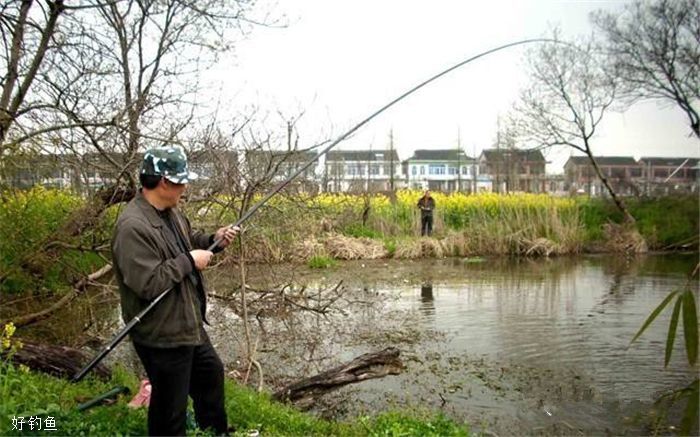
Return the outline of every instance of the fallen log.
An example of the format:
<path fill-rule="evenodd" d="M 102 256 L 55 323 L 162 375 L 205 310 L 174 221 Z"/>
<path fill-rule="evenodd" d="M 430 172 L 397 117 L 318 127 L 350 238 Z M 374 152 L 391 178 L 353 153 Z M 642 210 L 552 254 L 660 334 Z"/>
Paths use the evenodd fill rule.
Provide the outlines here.
<path fill-rule="evenodd" d="M 346 363 L 324 372 L 288 385 L 272 395 L 274 399 L 293 403 L 298 407 L 304 409 L 311 407 L 317 398 L 324 394 L 349 384 L 386 376 L 400 374 L 403 368 L 403 364 L 399 358 L 400 351 L 394 347 L 377 352 L 364 354 Z"/>
<path fill-rule="evenodd" d="M 89 359 L 84 353 L 77 349 L 65 346 L 56 346 L 44 344 L 40 344 L 22 341 L 22 346 L 9 356 L 10 361 L 17 365 L 22 364 L 32 369 L 58 377 L 71 378 L 81 370 L 83 366 Z M 111 377 L 111 370 L 102 364 L 100 364 L 93 369 L 93 373 L 100 378 L 107 379 Z M 0 353 L 5 360 L 7 352 Z"/>

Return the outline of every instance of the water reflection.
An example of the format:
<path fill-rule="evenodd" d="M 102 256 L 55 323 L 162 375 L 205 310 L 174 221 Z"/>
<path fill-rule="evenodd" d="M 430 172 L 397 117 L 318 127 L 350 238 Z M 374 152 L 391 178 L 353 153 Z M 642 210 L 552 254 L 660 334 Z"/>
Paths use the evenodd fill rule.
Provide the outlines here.
<path fill-rule="evenodd" d="M 420 309 L 422 313 L 426 316 L 430 317 L 435 315 L 435 311 L 433 291 L 433 287 L 432 282 L 424 282 L 421 286 L 421 304 Z"/>
<path fill-rule="evenodd" d="M 594 256 L 577 258 L 541 259 L 497 259 L 476 263 L 463 259 L 407 261 L 347 262 L 335 271 L 298 272 L 295 278 L 301 286 L 287 289 L 274 300 L 279 306 L 260 313 L 261 324 L 252 323 L 251 334 L 268 381 L 295 379 L 322 371 L 365 352 L 391 346 L 399 347 L 409 366 L 403 375 L 354 386 L 354 406 L 379 412 L 394 400 L 427 408 L 442 408 L 455 418 L 485 424 L 497 434 L 606 434 L 641 433 L 629 427 L 623 416 L 634 415 L 657 394 L 679 386 L 698 373 L 684 364 L 682 353 L 674 354 L 670 368 L 663 370 L 663 342 L 668 323 L 653 324 L 632 349 L 626 346 L 649 314 L 669 292 L 686 283 L 686 276 L 695 264 L 695 257 L 650 257 L 631 258 Z M 212 323 L 211 336 L 228 365 L 240 356 L 243 342 L 241 320 L 225 303 L 214 300 L 209 318 Z M 332 289 L 342 279 L 345 289 L 324 312 L 302 311 L 324 301 L 321 291 Z M 256 289 L 265 289 L 263 279 L 271 280 L 268 269 L 249 281 Z M 544 423 L 567 423 L 575 428 L 542 428 Z M 291 298 L 297 299 L 294 307 L 282 305 Z M 228 284 L 211 281 L 212 286 L 223 289 Z M 255 307 L 258 297 L 252 292 L 250 306 Z M 637 402 L 630 412 L 625 409 L 632 401 Z M 621 405 L 618 410 L 600 405 Z"/>

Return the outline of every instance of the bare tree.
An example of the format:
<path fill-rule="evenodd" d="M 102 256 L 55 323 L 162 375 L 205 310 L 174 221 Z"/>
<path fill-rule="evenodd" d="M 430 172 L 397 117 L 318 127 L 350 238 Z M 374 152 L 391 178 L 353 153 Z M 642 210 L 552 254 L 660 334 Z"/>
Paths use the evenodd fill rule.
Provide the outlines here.
<path fill-rule="evenodd" d="M 503 189 L 502 185 L 505 184 L 505 194 L 519 189 L 518 171 L 519 161 L 518 151 L 516 146 L 517 140 L 517 128 L 515 119 L 512 117 L 505 117 L 505 121 L 502 122 L 500 115 L 497 120 L 497 126 L 496 137 L 493 144 L 496 151 L 493 158 L 493 166 L 496 182 L 496 187 L 495 191 L 502 193 Z"/>
<path fill-rule="evenodd" d="M 605 113 L 614 101 L 616 87 L 616 83 L 613 77 L 607 74 L 601 65 L 601 58 L 595 53 L 591 41 L 578 46 L 567 43 L 548 43 L 528 52 L 528 63 L 532 81 L 532 85 L 522 93 L 520 100 L 516 107 L 517 118 L 514 122 L 522 136 L 540 148 L 559 146 L 566 146 L 582 152 L 588 156 L 595 171 L 618 208 L 623 214 L 625 222 L 634 224 L 635 220 L 628 211 L 623 201 L 615 192 L 597 164 L 591 146 L 592 139 Z"/>
<path fill-rule="evenodd" d="M 54 42 L 47 45 L 56 56 L 41 75 L 35 75 L 37 103 L 30 106 L 35 110 L 31 128 L 47 122 L 67 121 L 68 129 L 39 129 L 34 141 L 60 151 L 62 160 L 74 159 L 88 169 L 98 168 L 111 177 L 112 183 L 97 192 L 87 200 L 85 207 L 75 211 L 65 224 L 32 254 L 29 250 L 19 264 L 21 268 L 51 266 L 50 260 L 62 246 L 56 242 L 66 242 L 95 226 L 108 206 L 132 198 L 136 187 L 135 175 L 140 152 L 150 146 L 171 142 L 188 142 L 192 125 L 201 112 L 197 101 L 202 71 L 232 47 L 233 32 L 246 31 L 252 3 L 246 1 L 212 0 L 126 0 L 122 1 L 88 0 L 70 11 L 59 33 L 50 20 L 62 11 L 63 1 L 43 2 L 47 25 L 33 24 L 31 29 L 39 29 L 36 54 L 40 52 L 45 37 Z M 20 43 L 5 44 L 9 72 L 3 83 L 3 99 L 11 101 L 13 71 L 20 71 L 11 53 L 16 44 L 25 49 L 32 46 L 22 35 L 24 27 L 15 27 Z M 33 1 L 14 2 L 17 13 L 3 12 L 2 18 L 9 24 L 27 22 L 32 14 L 26 10 Z M 4 111 L 6 123 L 16 123 L 18 112 L 10 106 Z M 37 61 L 28 62 L 26 77 L 30 77 Z M 108 123 L 96 123 L 101 119 L 107 119 Z M 40 60 L 47 61 L 45 54 Z"/>
<path fill-rule="evenodd" d="M 4 155 L 7 148 L 6 139 L 13 125 L 19 125 L 21 130 L 23 116 L 40 106 L 39 102 L 27 103 L 27 97 L 42 68 L 56 30 L 59 19 L 65 10 L 63 0 L 36 2 L 40 4 L 36 9 L 32 0 L 5 2 L 0 8 L 0 31 L 2 35 L 3 52 L 0 58 L 2 70 L 2 93 L 0 97 L 0 158 Z"/>
<path fill-rule="evenodd" d="M 655 99 L 674 103 L 686 113 L 693 133 L 700 139 L 700 118 L 697 105 L 700 100 L 700 2 L 696 0 L 659 0 L 651 2 L 637 0 L 627 6 L 621 14 L 599 11 L 591 16 L 593 22 L 604 34 L 603 47 L 608 56 L 609 67 L 622 81 L 622 94 L 630 104 L 638 100 Z"/>
<path fill-rule="evenodd" d="M 107 107 L 113 108 L 115 120 L 121 128 L 113 132 L 107 146 L 121 155 L 120 167 L 115 168 L 117 179 L 133 186 L 138 152 L 147 147 L 172 142 L 188 142 L 188 131 L 201 115 L 197 98 L 203 87 L 201 73 L 232 47 L 233 31 L 246 31 L 242 27 L 252 6 L 249 2 L 218 0 L 191 1 L 181 0 L 130 0 L 103 4 L 93 14 L 94 25 L 87 30 L 94 40 L 89 52 L 105 58 L 103 70 L 106 81 L 95 81 L 89 96 Z"/>

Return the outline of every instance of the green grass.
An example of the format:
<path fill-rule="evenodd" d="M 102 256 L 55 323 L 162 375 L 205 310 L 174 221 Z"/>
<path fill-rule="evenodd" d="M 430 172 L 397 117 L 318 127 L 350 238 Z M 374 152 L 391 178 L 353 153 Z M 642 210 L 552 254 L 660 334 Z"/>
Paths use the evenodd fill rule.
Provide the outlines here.
<path fill-rule="evenodd" d="M 363 225 L 359 223 L 353 223 L 346 226 L 343 230 L 343 234 L 349 236 L 357 238 L 363 238 L 361 237 L 370 238 L 382 238 L 382 233 L 369 227 Z"/>
<path fill-rule="evenodd" d="M 64 380 L 18 368 L 0 362 L 0 387 L 2 398 L 0 409 L 0 435 L 46 435 L 45 431 L 29 431 L 25 422 L 22 432 L 12 430 L 12 417 L 38 416 L 45 420 L 48 416 L 55 417 L 57 435 L 147 435 L 145 408 L 133 409 L 128 407 L 129 396 L 121 395 L 115 405 L 95 407 L 83 412 L 76 411 L 77 405 L 107 391 L 117 385 L 125 385 L 135 393 L 139 384 L 135 376 L 118 369 L 110 381 L 104 382 L 90 379 L 74 384 Z M 443 416 L 429 413 L 389 412 L 373 417 L 364 416 L 350 422 L 338 422 L 321 419 L 272 400 L 267 394 L 261 394 L 226 380 L 226 406 L 229 424 L 235 429 L 237 435 L 246 435 L 249 430 L 256 429 L 263 435 L 288 436 L 314 435 L 363 436 L 468 436 L 468 428 Z M 202 434 L 201 430 L 192 430 L 190 434 Z"/>
<path fill-rule="evenodd" d="M 697 245 L 700 210 L 697 196 L 678 196 L 676 197 L 667 197 L 651 200 L 642 200 L 630 202 L 630 209 L 632 214 L 637 220 L 637 224 L 640 232 L 652 248 L 662 249 L 694 238 Z"/>
<path fill-rule="evenodd" d="M 662 249 L 688 241 L 696 243 L 693 247 L 697 248 L 697 241 L 699 225 L 700 207 L 696 196 L 675 196 L 649 199 L 624 199 L 632 216 L 636 219 L 638 230 L 645 239 L 651 249 Z M 603 239 L 602 225 L 610 221 L 622 223 L 622 216 L 610 199 L 583 199 L 579 206 L 586 235 L 586 242 L 594 242 Z"/>
<path fill-rule="evenodd" d="M 397 244 L 396 240 L 390 239 L 384 239 L 384 246 L 388 253 L 388 257 L 393 257 L 395 253 L 397 248 Z"/>
<path fill-rule="evenodd" d="M 321 256 L 317 255 L 312 257 L 308 261 L 308 266 L 313 269 L 320 269 L 329 268 L 334 266 L 338 263 L 334 259 L 326 256 Z"/>

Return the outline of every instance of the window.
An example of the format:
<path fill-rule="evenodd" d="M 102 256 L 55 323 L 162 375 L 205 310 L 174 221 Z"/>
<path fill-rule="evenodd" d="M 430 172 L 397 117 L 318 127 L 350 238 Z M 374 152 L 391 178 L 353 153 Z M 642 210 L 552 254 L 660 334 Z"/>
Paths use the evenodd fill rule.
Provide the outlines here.
<path fill-rule="evenodd" d="M 423 175 L 425 174 L 425 166 L 420 166 L 420 174 Z"/>
<path fill-rule="evenodd" d="M 621 179 L 625 178 L 625 169 L 620 167 L 613 167 L 611 170 L 611 177 Z"/>
<path fill-rule="evenodd" d="M 376 164 L 372 164 L 369 169 L 370 175 L 379 175 L 380 173 L 380 165 Z"/>
<path fill-rule="evenodd" d="M 653 170 L 653 176 L 656 178 L 664 178 L 668 177 L 668 169 L 664 168 L 657 168 Z"/>
<path fill-rule="evenodd" d="M 461 169 L 461 174 L 466 175 L 470 174 L 469 173 L 468 168 L 467 166 L 462 166 Z"/>
<path fill-rule="evenodd" d="M 446 173 L 445 169 L 445 165 L 438 165 L 432 164 L 430 165 L 429 166 L 429 174 L 432 175 L 443 175 Z"/>
<path fill-rule="evenodd" d="M 449 167 L 448 168 L 448 174 L 451 175 L 456 175 L 457 173 L 457 168 L 451 166 Z"/>
<path fill-rule="evenodd" d="M 642 169 L 640 168 L 634 168 L 630 169 L 630 175 L 633 177 L 641 177 L 642 175 Z"/>
<path fill-rule="evenodd" d="M 417 167 L 415 166 L 411 166 L 411 172 L 414 177 L 417 173 Z"/>
<path fill-rule="evenodd" d="M 347 169 L 346 174 L 350 176 L 360 176 L 365 174 L 365 169 L 363 165 L 361 164 L 352 164 L 347 166 Z"/>

